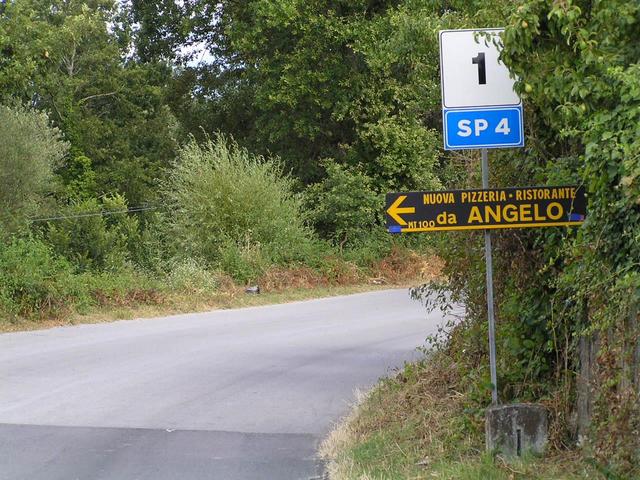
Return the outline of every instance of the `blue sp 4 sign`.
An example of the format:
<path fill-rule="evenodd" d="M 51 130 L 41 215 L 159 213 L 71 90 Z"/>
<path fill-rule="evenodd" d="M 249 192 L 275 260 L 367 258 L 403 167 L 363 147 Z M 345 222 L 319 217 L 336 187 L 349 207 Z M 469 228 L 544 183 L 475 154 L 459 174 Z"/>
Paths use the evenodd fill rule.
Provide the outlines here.
<path fill-rule="evenodd" d="M 504 29 L 478 29 L 474 30 L 444 30 L 440 32 L 440 57 L 444 137 L 444 147 L 448 150 L 523 147 L 524 142 L 522 102 L 514 89 L 515 79 L 500 59 L 502 44 L 501 35 Z"/>
<path fill-rule="evenodd" d="M 466 149 L 491 148 L 520 147 L 524 146 L 522 105 L 518 106 L 486 109 L 444 109 L 443 114 L 445 149 L 449 150 Z"/>

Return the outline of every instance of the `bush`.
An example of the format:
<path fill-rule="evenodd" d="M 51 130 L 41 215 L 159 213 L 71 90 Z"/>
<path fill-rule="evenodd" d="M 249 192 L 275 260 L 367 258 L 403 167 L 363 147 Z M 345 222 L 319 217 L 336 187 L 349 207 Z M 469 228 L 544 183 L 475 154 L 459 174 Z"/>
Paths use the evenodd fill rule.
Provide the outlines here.
<path fill-rule="evenodd" d="M 63 142 L 60 132 L 55 128 L 50 127 L 48 117 L 44 113 L 26 110 L 20 107 L 12 108 L 0 105 L 0 180 L 0 224 L 6 233 L 14 233 L 24 228 L 27 224 L 28 217 L 38 212 L 42 205 L 44 193 L 51 190 L 54 169 L 61 163 L 68 149 L 67 143 Z"/>
<path fill-rule="evenodd" d="M 172 290 L 185 293 L 198 294 L 206 294 L 216 290 L 219 286 L 219 277 L 213 273 L 195 259 L 190 258 L 181 261 L 173 262 L 169 267 L 169 272 L 166 277 L 166 284 Z"/>
<path fill-rule="evenodd" d="M 77 305 L 79 310 L 92 305 L 105 306 L 127 306 L 145 304 L 160 304 L 163 300 L 160 282 L 130 266 L 126 266 L 116 271 L 87 272 L 77 275 L 77 279 L 86 293 L 87 300 Z"/>
<path fill-rule="evenodd" d="M 242 243 L 228 240 L 220 250 L 219 267 L 225 272 L 238 282 L 247 283 L 259 277 L 267 270 L 269 263 L 262 251 L 260 244 L 256 244 L 249 241 Z"/>
<path fill-rule="evenodd" d="M 367 236 L 363 236 L 359 241 L 344 252 L 344 256 L 345 260 L 353 262 L 359 266 L 365 268 L 370 267 L 380 260 L 391 254 L 395 248 L 409 244 L 411 239 L 402 238 L 398 235 L 392 235 L 385 231 L 381 226 Z"/>
<path fill-rule="evenodd" d="M 89 199 L 95 196 L 98 189 L 96 176 L 91 159 L 81 153 L 76 149 L 72 148 L 65 162 L 56 172 L 60 179 L 63 186 L 58 196 L 62 199 L 71 200 L 84 200 Z"/>
<path fill-rule="evenodd" d="M 68 260 L 54 252 L 51 247 L 41 240 L 32 238 L 22 239 L 14 238 L 0 249 L 0 312 L 13 318 L 50 318 L 69 314 L 75 311 L 84 312 L 89 307 L 95 305 L 105 306 L 141 304 L 157 304 L 162 302 L 160 283 L 149 276 L 129 266 L 125 266 L 115 271 L 105 271 L 101 272 L 87 271 L 77 274 L 75 268 Z"/>
<path fill-rule="evenodd" d="M 247 280 L 260 270 L 262 265 L 303 261 L 312 239 L 312 232 L 303 224 L 300 199 L 292 193 L 292 180 L 284 174 L 278 160 L 255 156 L 221 135 L 208 140 L 201 146 L 192 139 L 182 150 L 163 188 L 163 192 L 173 213 L 169 219 L 170 229 L 179 247 L 178 254 L 204 259 L 210 267 L 228 269 L 238 280 Z"/>
<path fill-rule="evenodd" d="M 83 292 L 80 284 L 74 276 L 72 267 L 69 262 L 53 253 L 49 247 L 40 240 L 30 239 L 14 239 L 0 250 L 0 310 L 13 316 L 31 316 L 35 315 L 46 316 L 57 315 L 68 310 L 69 306 L 83 297 Z"/>
<path fill-rule="evenodd" d="M 374 192 L 371 179 L 365 175 L 332 162 L 325 162 L 327 177 L 321 182 L 310 186 L 305 193 L 305 202 L 310 220 L 318 232 L 324 237 L 341 246 L 352 246 L 371 236 L 376 228 L 381 228 L 383 207 L 383 197 Z"/>
<path fill-rule="evenodd" d="M 95 199 L 90 199 L 77 202 L 68 207 L 64 213 L 69 217 L 49 224 L 46 236 L 56 253 L 68 259 L 77 267 L 78 271 L 95 270 L 117 270 L 123 268 L 127 263 L 130 257 L 130 252 L 139 249 L 140 237 L 139 227 L 137 218 L 121 213 L 105 216 L 96 214 L 103 212 L 122 212 L 127 210 L 128 206 L 124 197 L 117 195 L 104 197 L 101 202 Z"/>

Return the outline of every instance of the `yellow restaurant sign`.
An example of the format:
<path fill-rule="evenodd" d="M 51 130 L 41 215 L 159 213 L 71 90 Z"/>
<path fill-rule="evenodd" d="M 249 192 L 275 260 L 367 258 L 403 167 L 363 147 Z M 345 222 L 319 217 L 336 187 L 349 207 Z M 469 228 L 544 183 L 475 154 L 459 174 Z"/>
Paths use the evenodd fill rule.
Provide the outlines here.
<path fill-rule="evenodd" d="M 586 201 L 583 187 L 570 186 L 517 187 L 501 189 L 392 193 L 386 195 L 387 230 L 392 233 L 400 233 L 484 229 L 542 227 L 578 225 L 584 221 L 586 214 Z"/>

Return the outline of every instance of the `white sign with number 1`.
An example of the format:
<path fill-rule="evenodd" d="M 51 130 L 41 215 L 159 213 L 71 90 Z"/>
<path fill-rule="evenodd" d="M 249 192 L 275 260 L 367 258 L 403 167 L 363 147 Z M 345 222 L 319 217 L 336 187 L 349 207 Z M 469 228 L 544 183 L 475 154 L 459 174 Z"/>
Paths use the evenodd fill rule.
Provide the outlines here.
<path fill-rule="evenodd" d="M 501 42 L 500 34 L 503 28 L 473 30 L 446 30 L 440 32 L 441 78 L 443 113 L 444 147 L 448 150 L 484 148 L 510 148 L 524 146 L 522 102 L 514 90 L 515 81 L 506 66 L 499 61 Z"/>
<path fill-rule="evenodd" d="M 441 56 L 441 72 L 443 109 L 461 108 L 498 107 L 520 105 L 520 99 L 513 89 L 514 81 L 505 65 L 498 60 L 500 52 L 499 45 L 500 40 L 499 35 L 504 29 L 484 29 L 480 30 L 446 30 L 440 32 Z"/>

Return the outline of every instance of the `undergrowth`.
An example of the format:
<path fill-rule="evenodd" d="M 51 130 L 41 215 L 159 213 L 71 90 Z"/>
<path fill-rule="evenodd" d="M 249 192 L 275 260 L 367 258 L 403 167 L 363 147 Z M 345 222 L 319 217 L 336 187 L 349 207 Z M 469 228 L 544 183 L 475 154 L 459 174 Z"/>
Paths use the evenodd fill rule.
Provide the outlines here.
<path fill-rule="evenodd" d="M 327 461 L 331 480 L 455 479 L 460 480 L 577 479 L 604 478 L 575 451 L 551 450 L 545 458 L 527 457 L 517 461 L 507 461 L 503 458 L 486 453 L 484 447 L 484 424 L 483 409 L 476 408 L 472 387 L 461 374 L 455 361 L 446 350 L 440 350 L 413 364 L 408 364 L 394 377 L 382 380 L 371 392 L 361 398 L 350 416 L 326 439 L 321 448 L 321 454 Z"/>
<path fill-rule="evenodd" d="M 16 241 L 0 252 L 0 330 L 8 331 L 40 325 L 45 326 L 82 322 L 84 317 L 91 321 L 99 316 L 125 318 L 137 312 L 144 316 L 157 314 L 259 304 L 268 294 L 278 294 L 274 301 L 284 301 L 308 298 L 304 291 L 314 292 L 320 296 L 327 294 L 351 293 L 351 287 L 372 287 L 403 285 L 416 280 L 428 281 L 438 276 L 441 268 L 440 260 L 427 253 L 420 253 L 397 246 L 382 258 L 367 264 L 358 265 L 337 255 L 325 257 L 318 266 L 292 265 L 288 267 L 274 265 L 258 276 L 251 279 L 252 284 L 259 285 L 262 293 L 260 301 L 250 302 L 244 292 L 246 284 L 239 282 L 223 271 L 210 269 L 203 263 L 192 259 L 178 260 L 169 264 L 166 271 L 153 273 L 131 267 L 101 272 L 76 272 L 65 259 L 57 255 L 43 243 L 33 239 Z"/>

